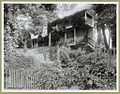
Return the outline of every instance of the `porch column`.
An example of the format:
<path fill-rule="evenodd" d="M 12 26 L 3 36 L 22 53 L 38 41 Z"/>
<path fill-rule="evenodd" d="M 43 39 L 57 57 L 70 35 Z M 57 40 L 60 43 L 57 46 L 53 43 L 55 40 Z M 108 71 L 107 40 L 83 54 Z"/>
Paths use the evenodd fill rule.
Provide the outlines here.
<path fill-rule="evenodd" d="M 49 47 L 51 47 L 51 32 L 49 32 Z"/>
<path fill-rule="evenodd" d="M 74 45 L 76 42 L 76 28 L 74 26 Z"/>
<path fill-rule="evenodd" d="M 67 35 L 65 30 L 64 39 L 66 44 Z"/>

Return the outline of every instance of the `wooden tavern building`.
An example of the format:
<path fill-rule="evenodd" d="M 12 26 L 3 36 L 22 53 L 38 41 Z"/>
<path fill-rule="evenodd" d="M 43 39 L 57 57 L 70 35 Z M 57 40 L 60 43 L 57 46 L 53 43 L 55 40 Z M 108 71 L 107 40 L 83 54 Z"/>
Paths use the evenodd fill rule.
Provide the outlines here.
<path fill-rule="evenodd" d="M 91 49 L 92 51 L 95 47 L 96 41 L 97 41 L 96 36 L 97 38 L 96 34 L 97 32 L 95 28 L 96 28 L 95 23 L 95 11 L 93 10 L 84 10 L 79 12 L 78 12 L 72 15 L 66 17 L 62 19 L 58 19 L 54 21 L 53 22 L 48 24 L 48 32 L 49 46 L 54 46 L 59 44 L 61 45 L 66 44 L 66 45 L 74 48 L 75 47 L 79 47 L 86 48 L 90 50 Z"/>

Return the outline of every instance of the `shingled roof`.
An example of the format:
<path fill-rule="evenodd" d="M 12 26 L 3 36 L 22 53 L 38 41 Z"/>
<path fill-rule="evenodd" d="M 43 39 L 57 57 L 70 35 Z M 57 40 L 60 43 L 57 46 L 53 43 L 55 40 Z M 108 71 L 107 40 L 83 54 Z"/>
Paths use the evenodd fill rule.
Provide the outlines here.
<path fill-rule="evenodd" d="M 50 23 L 49 24 L 50 27 L 55 27 L 56 26 L 60 27 L 60 29 L 66 28 L 64 27 L 67 26 L 71 25 L 75 27 L 79 26 L 83 27 L 81 26 L 86 26 L 86 28 L 89 27 L 89 26 L 85 24 L 85 13 L 86 11 L 89 15 L 90 13 L 90 16 L 94 16 L 95 14 L 94 10 L 85 10 L 87 9 L 80 11 L 72 15 L 64 17 L 65 18 L 59 19 L 58 19 Z"/>

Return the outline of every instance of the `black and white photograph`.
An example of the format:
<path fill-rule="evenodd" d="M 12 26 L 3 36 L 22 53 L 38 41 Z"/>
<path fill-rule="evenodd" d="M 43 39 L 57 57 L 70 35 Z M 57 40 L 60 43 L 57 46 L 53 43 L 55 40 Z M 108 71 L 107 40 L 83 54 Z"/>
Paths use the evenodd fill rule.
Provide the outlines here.
<path fill-rule="evenodd" d="M 3 82 L 3 86 L 4 90 L 37 90 L 41 91 L 42 90 L 68 91 L 99 90 L 117 90 L 117 29 L 117 4 L 115 3 L 82 3 L 36 3 L 13 3 L 3 3 L 3 25 L 4 23 L 3 30 L 3 45 L 4 43 L 3 50 L 3 77 L 4 81 Z"/>

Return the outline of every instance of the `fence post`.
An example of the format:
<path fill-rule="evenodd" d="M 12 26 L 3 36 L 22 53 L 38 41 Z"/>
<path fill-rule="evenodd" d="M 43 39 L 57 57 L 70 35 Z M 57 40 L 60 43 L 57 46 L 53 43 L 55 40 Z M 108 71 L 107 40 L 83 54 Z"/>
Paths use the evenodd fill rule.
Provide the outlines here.
<path fill-rule="evenodd" d="M 33 74 L 33 83 L 32 88 L 34 88 L 35 84 L 35 76 Z"/>
<path fill-rule="evenodd" d="M 16 75 L 17 85 L 17 89 L 19 89 L 20 81 L 20 73 L 18 69 L 16 72 Z"/>
<path fill-rule="evenodd" d="M 13 68 L 11 72 L 12 76 L 11 74 L 12 83 L 12 89 L 14 85 L 13 84 L 14 84 L 13 81 L 14 83 L 13 78 L 14 78 L 13 75 Z"/>
<path fill-rule="evenodd" d="M 26 83 L 25 74 L 24 76 L 25 72 L 24 70 L 22 74 L 23 76 L 23 88 L 26 89 Z"/>
<path fill-rule="evenodd" d="M 13 71 L 13 87 L 11 88 L 14 88 L 14 68 Z"/>
<path fill-rule="evenodd" d="M 37 87 L 36 87 L 38 90 L 38 83 L 37 85 L 38 80 L 38 76 L 36 72 L 36 81 Z"/>
<path fill-rule="evenodd" d="M 9 76 L 8 79 L 7 90 L 11 85 L 11 80 L 10 69 L 8 67 L 8 72 Z"/>
<path fill-rule="evenodd" d="M 21 78 L 22 80 L 21 75 L 22 71 L 20 69 L 20 75 L 19 73 L 20 77 L 19 86 L 20 90 L 22 87 L 22 83 L 21 80 L 22 82 Z"/>
<path fill-rule="evenodd" d="M 6 74 L 6 69 L 4 69 L 4 87 L 6 90 L 6 76 L 7 72 Z"/>
<path fill-rule="evenodd" d="M 25 88 L 25 82 L 24 75 L 24 71 L 22 69 L 21 74 L 21 88 Z"/>
<path fill-rule="evenodd" d="M 32 75 L 31 69 L 30 71 L 29 75 L 30 73 L 29 78 L 30 85 L 29 89 L 31 89 L 31 81 L 32 83 L 31 79 L 32 81 L 31 76 L 32 78 L 31 73 Z"/>
<path fill-rule="evenodd" d="M 30 69 L 28 72 L 27 83 L 28 81 L 28 89 L 30 89 L 30 82 L 31 84 L 30 75 Z"/>
<path fill-rule="evenodd" d="M 13 85 L 13 82 L 12 79 L 13 81 L 12 77 L 13 77 L 12 73 L 12 69 L 11 68 L 10 73 L 11 82 L 10 85 L 10 89 Z"/>
<path fill-rule="evenodd" d="M 16 72 L 17 70 L 15 68 L 15 90 L 17 87 L 17 81 L 19 80 L 16 80 L 17 76 Z"/>
<path fill-rule="evenodd" d="M 13 80 L 13 88 L 15 88 L 15 70 L 14 68 L 13 75 L 14 79 Z"/>
<path fill-rule="evenodd" d="M 26 73 L 25 77 L 26 89 L 28 89 L 27 82 L 27 76 L 26 78 L 27 72 L 25 70 L 25 75 Z"/>

